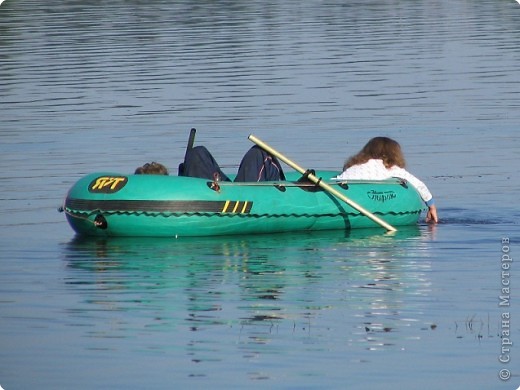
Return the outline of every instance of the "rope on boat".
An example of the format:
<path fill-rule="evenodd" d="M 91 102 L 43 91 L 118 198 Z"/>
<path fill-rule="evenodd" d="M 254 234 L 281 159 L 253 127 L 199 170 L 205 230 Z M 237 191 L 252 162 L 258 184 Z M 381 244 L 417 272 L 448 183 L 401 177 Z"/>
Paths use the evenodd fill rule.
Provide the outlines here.
<path fill-rule="evenodd" d="M 243 186 L 247 187 L 250 186 L 254 187 L 255 186 L 262 187 L 266 186 L 268 187 L 272 186 L 289 187 L 316 187 L 316 184 L 311 182 L 303 182 L 271 181 L 265 181 L 261 182 L 219 182 L 220 187 L 235 186 Z M 322 180 L 322 182 L 327 184 L 332 185 L 344 186 L 350 184 L 377 184 L 384 185 L 390 184 L 384 181 L 378 180 L 346 180 L 338 181 Z M 403 185 L 403 180 L 398 183 Z"/>
<path fill-rule="evenodd" d="M 80 212 L 74 213 L 70 211 L 64 206 L 60 206 L 58 209 L 59 212 L 63 212 L 67 215 L 74 218 L 80 219 L 92 224 L 96 227 L 104 230 L 109 226 L 105 218 L 101 212 L 101 210 L 93 210 L 89 212 Z M 95 214 L 97 214 L 94 220 L 89 219 L 90 215 L 91 216 Z M 86 213 L 86 216 L 81 215 Z"/>
<path fill-rule="evenodd" d="M 225 218 L 284 218 L 288 217 L 305 218 L 327 217 L 348 216 L 353 216 L 360 215 L 357 213 L 326 213 L 308 214 L 310 213 L 298 214 L 293 213 L 287 214 L 272 214 L 268 213 L 258 214 L 230 213 L 196 212 L 165 212 L 133 211 L 124 211 L 120 210 L 106 211 L 101 212 L 100 210 L 88 211 L 74 211 L 64 211 L 69 215 L 75 218 L 82 219 L 94 224 L 95 222 L 87 218 L 94 214 L 103 215 L 123 215 L 134 216 L 161 217 L 169 218 L 171 217 L 194 216 L 201 216 Z M 375 214 L 384 215 L 390 214 L 393 215 L 399 215 L 418 214 L 422 212 L 422 210 L 414 210 L 416 211 L 394 212 L 388 212 L 384 213 L 380 212 L 375 212 Z M 84 218 L 81 214 L 88 215 Z"/>
<path fill-rule="evenodd" d="M 63 212 L 67 215 L 78 219 L 84 220 L 90 223 L 94 224 L 94 221 L 90 220 L 88 217 L 96 212 L 87 212 L 89 213 L 84 212 L 78 213 L 74 213 L 63 207 L 60 207 L 58 211 Z M 88 216 L 84 217 L 80 214 L 85 214 Z"/>

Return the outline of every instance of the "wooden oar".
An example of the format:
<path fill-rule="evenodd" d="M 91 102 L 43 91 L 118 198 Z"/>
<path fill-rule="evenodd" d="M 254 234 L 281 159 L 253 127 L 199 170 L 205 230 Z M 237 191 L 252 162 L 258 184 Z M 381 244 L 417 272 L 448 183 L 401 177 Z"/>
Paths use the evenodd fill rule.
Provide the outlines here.
<path fill-rule="evenodd" d="M 397 231 L 396 229 L 378 217 L 344 195 L 329 185 L 321 181 L 322 180 L 310 172 L 307 176 L 310 180 L 349 205 L 361 213 L 391 232 Z M 306 174 L 308 170 L 306 170 L 265 143 L 253 135 L 252 134 L 247 138 L 260 147 L 302 174 Z"/>

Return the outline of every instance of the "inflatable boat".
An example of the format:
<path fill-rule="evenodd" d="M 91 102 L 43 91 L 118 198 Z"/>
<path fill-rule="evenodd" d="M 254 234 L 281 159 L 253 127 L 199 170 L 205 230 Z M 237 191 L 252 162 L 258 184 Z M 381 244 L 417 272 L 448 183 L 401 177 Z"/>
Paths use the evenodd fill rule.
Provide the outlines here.
<path fill-rule="evenodd" d="M 380 226 L 358 210 L 311 181 L 303 179 L 299 172 L 288 172 L 284 181 L 268 182 L 222 182 L 192 177 L 156 175 L 128 175 L 111 172 L 91 173 L 77 181 L 69 191 L 62 208 L 70 225 L 77 234 L 91 236 L 142 236 L 165 237 L 206 236 L 252 234 L 322 230 L 343 230 Z M 333 171 L 320 171 L 315 173 L 322 183 L 342 194 L 393 226 L 414 225 L 426 207 L 415 188 L 401 179 L 391 179 L 380 181 L 351 181 L 343 183 L 331 179 L 338 174 Z"/>

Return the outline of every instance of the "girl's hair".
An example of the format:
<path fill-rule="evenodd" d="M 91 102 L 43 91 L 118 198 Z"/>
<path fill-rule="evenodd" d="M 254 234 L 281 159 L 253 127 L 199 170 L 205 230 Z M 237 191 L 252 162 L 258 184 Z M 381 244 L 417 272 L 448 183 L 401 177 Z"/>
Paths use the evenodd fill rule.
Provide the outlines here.
<path fill-rule="evenodd" d="M 166 167 L 163 165 L 159 163 L 155 162 L 150 162 L 152 163 L 147 163 L 140 167 L 139 167 L 135 170 L 135 174 L 147 174 L 164 175 L 168 175 L 168 171 Z"/>
<path fill-rule="evenodd" d="M 355 155 L 350 157 L 345 163 L 343 169 L 344 170 L 354 165 L 357 165 L 365 163 L 371 159 L 382 159 L 385 167 L 389 168 L 393 166 L 397 166 L 403 168 L 405 167 L 406 163 L 399 143 L 392 139 L 387 137 L 374 137 Z"/>

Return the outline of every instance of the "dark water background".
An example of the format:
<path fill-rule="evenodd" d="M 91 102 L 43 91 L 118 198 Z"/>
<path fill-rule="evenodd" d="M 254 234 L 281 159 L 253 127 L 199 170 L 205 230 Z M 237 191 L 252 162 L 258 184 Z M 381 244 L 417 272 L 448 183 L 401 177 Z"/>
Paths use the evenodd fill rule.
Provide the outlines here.
<path fill-rule="evenodd" d="M 514 1 L 203 1 L 6 1 L 0 5 L 0 385 L 5 389 L 106 388 L 267 388 L 446 389 L 512 389 L 520 386 L 520 326 L 518 266 L 512 262 L 510 306 L 499 306 L 504 238 L 509 239 L 510 255 L 516 260 L 520 235 L 518 230 L 520 87 L 520 5 Z M 252 132 L 304 166 L 336 170 L 372 136 L 385 135 L 397 139 L 404 148 L 410 170 L 425 181 L 436 198 L 442 223 L 433 228 L 422 224 L 388 236 L 379 230 L 187 240 L 83 240 L 76 238 L 57 209 L 69 188 L 81 175 L 98 170 L 130 172 L 147 161 L 161 161 L 174 172 L 183 155 L 190 127 L 198 128 L 197 143 L 207 145 L 221 164 L 232 171 L 250 144 L 246 137 Z M 512 347 L 509 364 L 499 363 L 503 313 L 509 313 Z M 513 377 L 503 382 L 498 376 L 501 369 L 509 369 Z"/>

